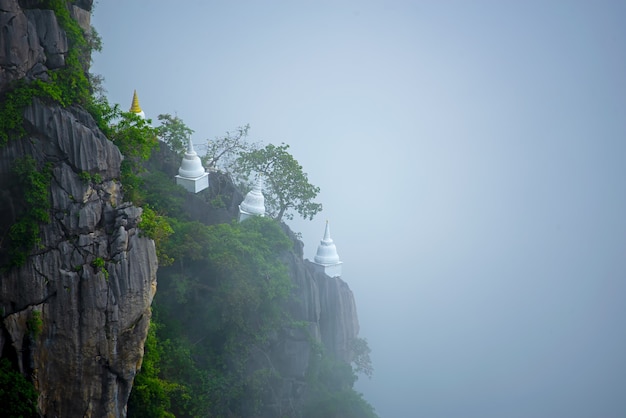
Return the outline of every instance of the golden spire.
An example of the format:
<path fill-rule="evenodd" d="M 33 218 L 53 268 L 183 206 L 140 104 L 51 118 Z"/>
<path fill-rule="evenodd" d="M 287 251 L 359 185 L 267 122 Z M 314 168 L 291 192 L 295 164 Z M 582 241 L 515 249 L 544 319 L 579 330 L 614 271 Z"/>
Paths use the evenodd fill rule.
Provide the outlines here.
<path fill-rule="evenodd" d="M 134 113 L 138 114 L 142 112 L 142 110 L 139 104 L 139 102 L 136 91 L 135 89 L 134 92 L 131 107 L 129 111 Z"/>

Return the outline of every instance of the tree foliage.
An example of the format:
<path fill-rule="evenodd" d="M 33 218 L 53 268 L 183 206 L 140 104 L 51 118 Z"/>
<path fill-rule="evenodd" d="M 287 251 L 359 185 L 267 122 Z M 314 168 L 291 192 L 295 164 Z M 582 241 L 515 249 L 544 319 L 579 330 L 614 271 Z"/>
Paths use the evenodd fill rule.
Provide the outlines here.
<path fill-rule="evenodd" d="M 143 164 L 150 156 L 152 152 L 158 145 L 157 133 L 156 129 L 150 126 L 150 120 L 145 120 L 131 112 L 121 112 L 118 106 L 113 106 L 108 113 L 104 112 L 103 118 L 108 121 L 113 121 L 106 130 L 107 137 L 117 146 L 124 157 L 121 167 L 121 180 L 124 188 L 125 198 L 140 206 L 143 202 L 142 182 L 138 175 L 144 171 Z"/>
<path fill-rule="evenodd" d="M 307 377 L 307 383 L 309 387 L 309 397 L 304 407 L 303 418 L 378 418 L 373 408 L 361 395 L 352 388 L 357 378 L 355 371 L 351 366 L 328 355 L 320 345 L 314 345 L 311 355 Z"/>
<path fill-rule="evenodd" d="M 173 219 L 171 223 L 174 233 L 168 241 L 167 252 L 176 257 L 176 263 L 159 271 L 159 290 L 155 299 L 155 316 L 164 325 L 155 332 L 159 337 L 160 348 L 152 350 L 160 354 L 157 378 L 139 387 L 143 394 L 131 397 L 132 410 L 147 410 L 151 401 L 167 406 L 166 411 L 178 417 L 213 416 L 254 416 L 274 371 L 266 367 L 252 367 L 254 353 L 265 349 L 271 335 L 284 324 L 286 318 L 282 307 L 290 292 L 290 281 L 285 268 L 277 256 L 292 245 L 275 221 L 265 218 L 254 218 L 242 223 L 222 224 L 208 226 L 195 222 Z M 158 400 L 161 394 L 169 394 L 170 406 Z M 146 373 L 155 373 L 149 362 Z M 133 415 L 129 404 L 129 417 L 142 415 Z"/>
<path fill-rule="evenodd" d="M 364 399 L 362 395 L 350 388 L 346 388 L 335 392 L 326 392 L 323 397 L 318 394 L 306 407 L 304 413 L 304 418 L 377 418 L 374 408 Z"/>
<path fill-rule="evenodd" d="M 371 349 L 370 349 L 366 339 L 360 338 L 356 338 L 352 340 L 353 362 L 354 372 L 358 374 L 363 374 L 370 378 L 372 377 L 373 372 L 373 368 L 370 356 Z"/>
<path fill-rule="evenodd" d="M 12 418 L 20 418 L 39 417 L 37 410 L 37 401 L 38 395 L 32 383 L 28 381 L 17 371 L 13 369 L 10 362 L 6 359 L 0 359 L 0 408 L 3 417 Z"/>
<path fill-rule="evenodd" d="M 40 225 L 50 221 L 50 194 L 51 168 L 48 164 L 40 168 L 35 160 L 31 156 L 26 156 L 15 161 L 12 166 L 19 192 L 23 194 L 21 201 L 21 213 L 9 229 L 8 236 L 10 240 L 9 255 L 11 266 L 20 266 L 24 264 L 29 254 L 40 242 Z"/>
<path fill-rule="evenodd" d="M 173 230 L 168 220 L 165 216 L 159 214 L 148 205 L 144 205 L 141 220 L 138 225 L 143 234 L 154 240 L 155 244 L 158 261 L 160 266 L 165 266 L 171 264 L 173 260 L 164 250 L 164 246 L 168 238 L 173 232 Z"/>
<path fill-rule="evenodd" d="M 162 123 L 157 129 L 158 137 L 182 158 L 187 150 L 189 140 L 194 131 L 187 126 L 177 115 L 173 116 L 169 114 L 159 114 L 158 119 Z"/>
<path fill-rule="evenodd" d="M 128 404 L 128 414 L 130 417 L 145 418 L 171 418 L 176 417 L 170 412 L 171 406 L 170 395 L 171 389 L 177 386 L 175 383 L 169 382 L 160 378 L 160 364 L 162 360 L 163 352 L 163 347 L 158 343 L 156 332 L 158 325 L 156 321 L 152 321 L 149 330 L 144 346 L 144 355 L 141 368 L 141 372 L 136 376 L 130 398 Z"/>
<path fill-rule="evenodd" d="M 235 164 L 238 157 L 241 153 L 246 153 L 258 149 L 258 144 L 247 142 L 247 138 L 250 126 L 246 125 L 238 128 L 233 132 L 227 132 L 224 136 L 208 141 L 206 154 L 202 158 L 203 163 L 207 168 L 219 169 L 224 172 L 231 173 L 235 172 Z"/>
<path fill-rule="evenodd" d="M 322 210 L 322 205 L 313 201 L 321 189 L 309 183 L 307 174 L 303 171 L 302 167 L 294 157 L 288 152 L 289 146 L 285 144 L 277 146 L 269 144 L 263 148 L 240 153 L 237 163 L 238 174 L 243 180 L 250 179 L 252 173 L 263 174 L 266 186 L 265 197 L 266 209 L 271 216 L 280 221 L 284 216 L 287 220 L 293 218 L 292 209 L 303 218 L 311 220 L 316 214 Z"/>

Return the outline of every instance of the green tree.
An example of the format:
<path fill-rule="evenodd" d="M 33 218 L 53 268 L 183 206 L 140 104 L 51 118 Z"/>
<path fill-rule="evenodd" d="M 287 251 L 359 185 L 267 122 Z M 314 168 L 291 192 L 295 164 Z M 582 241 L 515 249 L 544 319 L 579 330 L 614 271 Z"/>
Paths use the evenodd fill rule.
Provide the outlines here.
<path fill-rule="evenodd" d="M 140 371 L 135 378 L 130 398 L 128 402 L 128 416 L 133 418 L 144 417 L 164 418 L 175 417 L 170 411 L 170 398 L 168 394 L 168 388 L 173 384 L 160 378 L 160 364 L 163 353 L 163 348 L 159 345 L 156 334 L 157 325 L 156 321 L 152 320 L 144 346 L 144 355 Z"/>
<path fill-rule="evenodd" d="M 307 376 L 307 385 L 309 389 L 309 395 L 303 410 L 303 418 L 378 418 L 372 406 L 361 395 L 352 388 L 357 378 L 354 369 L 347 364 L 336 359 L 327 353 L 321 345 L 316 345 L 312 351 Z"/>
<path fill-rule="evenodd" d="M 187 126 L 177 115 L 173 116 L 169 114 L 159 114 L 158 119 L 162 124 L 157 128 L 159 138 L 165 143 L 182 158 L 187 150 L 189 140 L 194 131 Z"/>
<path fill-rule="evenodd" d="M 164 325 L 163 338 L 171 340 L 171 345 L 164 344 L 166 355 L 162 356 L 160 378 L 179 383 L 188 382 L 194 399 L 187 409 L 196 411 L 194 416 L 254 416 L 271 387 L 269 383 L 276 373 L 267 362 L 258 363 L 259 353 L 266 351 L 270 339 L 286 322 L 284 305 L 290 293 L 291 285 L 285 265 L 280 262 L 279 254 L 293 246 L 276 221 L 268 218 L 253 218 L 243 223 L 222 224 L 207 226 L 195 222 L 173 221 L 174 233 L 169 241 L 176 263 L 159 271 L 159 289 L 154 304 Z M 174 412 L 175 403 L 172 399 L 172 411 L 177 416 L 187 416 Z"/>
<path fill-rule="evenodd" d="M 217 168 L 219 163 L 220 170 L 229 173 L 233 173 L 236 161 L 240 153 L 246 153 L 255 150 L 259 147 L 257 143 L 251 143 L 246 141 L 250 127 L 246 125 L 238 128 L 233 132 L 227 132 L 225 136 L 208 141 L 206 154 L 202 157 L 202 161 L 205 166 L 211 168 Z"/>
<path fill-rule="evenodd" d="M 37 410 L 37 400 L 38 396 L 33 384 L 28 381 L 18 372 L 12 368 L 10 362 L 6 359 L 0 359 L 0 408 L 3 417 L 12 418 L 18 418 L 39 417 Z"/>
<path fill-rule="evenodd" d="M 366 339 L 360 338 L 353 339 L 351 344 L 354 357 L 352 361 L 353 365 L 354 372 L 364 374 L 369 378 L 371 378 L 373 371 L 373 367 L 371 361 L 370 355 L 371 349 L 370 349 Z"/>
<path fill-rule="evenodd" d="M 98 116 L 105 121 L 116 120 L 116 123 L 110 125 L 105 132 L 108 138 L 117 146 L 124 157 L 121 167 L 121 178 L 126 198 L 136 204 L 142 204 L 142 182 L 139 174 L 144 171 L 143 164 L 150 156 L 152 152 L 158 145 L 157 130 L 150 126 L 150 120 L 145 120 L 131 112 L 121 112 L 117 105 Z"/>
<path fill-rule="evenodd" d="M 311 220 L 316 214 L 322 210 L 322 205 L 313 201 L 321 189 L 309 183 L 307 174 L 303 172 L 302 167 L 294 157 L 287 151 L 289 146 L 285 144 L 278 146 L 269 144 L 263 148 L 240 153 L 237 163 L 238 173 L 241 178 L 247 180 L 255 172 L 263 175 L 267 189 L 264 194 L 265 198 L 266 209 L 271 216 L 280 221 L 284 217 L 292 220 L 293 214 L 290 210 L 297 212 L 302 218 Z"/>
<path fill-rule="evenodd" d="M 166 217 L 155 212 L 149 205 L 144 205 L 141 220 L 138 225 L 141 231 L 155 242 L 157 256 L 160 266 L 165 266 L 170 264 L 174 261 L 167 253 L 164 248 L 169 236 L 174 232 Z"/>

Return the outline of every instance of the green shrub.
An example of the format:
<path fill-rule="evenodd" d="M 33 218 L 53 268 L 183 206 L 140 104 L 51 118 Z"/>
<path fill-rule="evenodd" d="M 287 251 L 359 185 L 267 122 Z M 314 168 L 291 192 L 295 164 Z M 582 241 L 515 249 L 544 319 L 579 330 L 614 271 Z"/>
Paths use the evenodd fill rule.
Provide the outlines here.
<path fill-rule="evenodd" d="M 155 241 L 156 250 L 159 264 L 163 266 L 171 264 L 173 260 L 164 250 L 164 245 L 170 235 L 174 232 L 166 217 L 158 214 L 148 206 L 144 206 L 142 216 L 138 226 L 143 234 Z"/>
<path fill-rule="evenodd" d="M 103 258 L 99 257 L 96 257 L 92 263 L 93 267 L 97 269 L 98 270 L 103 269 L 105 265 L 105 262 Z"/>
<path fill-rule="evenodd" d="M 22 198 L 24 211 L 9 229 L 9 236 L 11 243 L 9 248 L 10 260 L 10 266 L 20 266 L 24 264 L 28 255 L 35 245 L 40 244 L 39 225 L 50 221 L 50 194 L 49 190 L 51 177 L 51 167 L 47 164 L 42 170 L 38 169 L 37 164 L 32 157 L 27 156 L 14 162 L 13 169 L 19 189 L 23 193 Z"/>
<path fill-rule="evenodd" d="M 187 387 L 191 397 L 187 402 L 180 396 L 174 400 L 175 393 L 170 394 L 171 412 L 179 416 L 257 416 L 277 374 L 270 364 L 255 365 L 253 360 L 260 350 L 266 350 L 270 339 L 288 320 L 283 307 L 289 295 L 291 283 L 286 268 L 279 259 L 279 254 L 293 246 L 276 221 L 268 218 L 252 218 L 243 223 L 222 224 L 208 226 L 195 222 L 172 220 L 174 232 L 168 241 L 167 248 L 176 257 L 176 264 L 159 271 L 159 289 L 154 304 L 163 319 L 162 333 L 157 333 L 166 354 L 161 358 L 159 377 L 166 381 Z"/>
<path fill-rule="evenodd" d="M 20 373 L 13 369 L 10 362 L 6 359 L 0 359 L 0 408 L 3 417 L 12 418 L 34 418 L 39 417 L 37 410 L 37 401 L 38 395 L 32 383 L 26 380 Z"/>
<path fill-rule="evenodd" d="M 43 329 L 43 320 L 41 314 L 41 312 L 37 310 L 33 310 L 30 314 L 29 318 L 27 320 L 27 328 L 32 338 L 34 339 L 38 338 L 41 333 Z"/>
<path fill-rule="evenodd" d="M 106 281 L 109 277 L 109 273 L 105 266 L 106 263 L 104 259 L 100 257 L 96 257 L 92 262 L 92 266 L 96 269 L 96 273 L 101 272 L 104 274 Z"/>

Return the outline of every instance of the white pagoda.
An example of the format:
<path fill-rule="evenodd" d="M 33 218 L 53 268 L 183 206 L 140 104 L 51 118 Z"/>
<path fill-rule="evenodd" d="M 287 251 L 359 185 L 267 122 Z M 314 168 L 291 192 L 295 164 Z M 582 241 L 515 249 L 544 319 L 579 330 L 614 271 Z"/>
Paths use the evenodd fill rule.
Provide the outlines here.
<path fill-rule="evenodd" d="M 318 269 L 330 277 L 341 277 L 342 263 L 339 258 L 336 247 L 330 235 L 330 230 L 328 220 L 326 224 L 324 236 L 319 245 L 314 259 L 314 263 Z"/>
<path fill-rule="evenodd" d="M 187 190 L 193 193 L 197 193 L 209 187 L 209 175 L 203 167 L 200 159 L 194 150 L 191 138 L 188 138 L 188 148 L 185 154 L 179 169 L 179 174 L 175 176 L 176 180 L 176 183 L 182 186 Z"/>
<path fill-rule="evenodd" d="M 247 193 L 244 200 L 239 206 L 239 220 L 240 222 L 253 216 L 265 216 L 265 200 L 262 193 L 263 183 L 262 175 L 259 175 L 256 182 L 251 191 Z"/>

